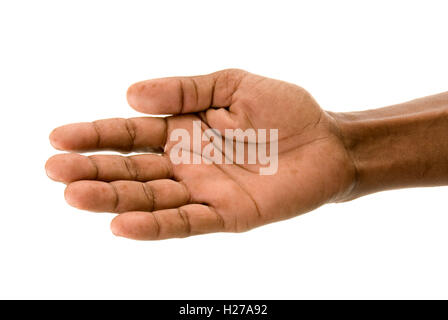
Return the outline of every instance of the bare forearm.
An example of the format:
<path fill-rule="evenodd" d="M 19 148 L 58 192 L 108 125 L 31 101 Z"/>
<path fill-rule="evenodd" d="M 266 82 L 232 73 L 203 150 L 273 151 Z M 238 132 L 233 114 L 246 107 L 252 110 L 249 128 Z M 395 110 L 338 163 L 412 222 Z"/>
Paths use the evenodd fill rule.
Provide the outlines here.
<path fill-rule="evenodd" d="M 333 113 L 332 116 L 336 119 L 342 139 L 356 168 L 356 183 L 349 198 L 353 198 L 373 192 L 397 188 L 427 186 L 448 185 L 448 92 L 439 94 L 384 108 L 360 112 L 340 113 Z"/>

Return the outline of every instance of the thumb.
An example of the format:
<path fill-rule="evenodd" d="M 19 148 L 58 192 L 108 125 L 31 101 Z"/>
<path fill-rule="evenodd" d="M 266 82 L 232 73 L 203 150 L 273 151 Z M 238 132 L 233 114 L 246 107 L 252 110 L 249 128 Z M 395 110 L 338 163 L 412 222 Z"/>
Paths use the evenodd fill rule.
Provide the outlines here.
<path fill-rule="evenodd" d="M 174 77 L 154 79 L 138 82 L 130 86 L 127 92 L 127 98 L 130 106 L 140 112 L 151 114 L 181 114 L 197 112 L 205 110 L 212 106 L 215 107 L 228 107 L 231 103 L 232 96 L 238 87 L 241 80 L 247 72 L 239 69 L 228 69 L 204 75 L 185 77 Z"/>

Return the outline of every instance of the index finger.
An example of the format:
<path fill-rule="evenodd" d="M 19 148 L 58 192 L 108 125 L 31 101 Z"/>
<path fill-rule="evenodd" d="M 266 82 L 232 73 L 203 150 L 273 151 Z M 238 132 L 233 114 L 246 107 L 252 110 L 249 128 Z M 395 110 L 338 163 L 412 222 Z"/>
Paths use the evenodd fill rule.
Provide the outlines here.
<path fill-rule="evenodd" d="M 50 135 L 50 142 L 56 149 L 60 150 L 80 152 L 102 150 L 113 150 L 125 152 L 138 151 L 163 151 L 166 142 L 167 130 L 166 118 L 157 117 L 139 117 L 126 119 L 119 118 L 99 120 L 92 122 L 75 123 L 62 126 L 54 129 Z"/>

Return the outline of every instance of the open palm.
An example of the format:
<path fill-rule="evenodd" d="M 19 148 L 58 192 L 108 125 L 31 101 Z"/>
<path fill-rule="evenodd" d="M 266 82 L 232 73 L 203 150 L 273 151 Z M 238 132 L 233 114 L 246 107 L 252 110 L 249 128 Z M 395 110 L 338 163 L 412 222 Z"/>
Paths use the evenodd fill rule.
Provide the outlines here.
<path fill-rule="evenodd" d="M 206 75 L 191 77 L 176 77 L 150 80 L 133 84 L 128 91 L 128 101 L 135 110 L 150 114 L 173 114 L 167 117 L 145 117 L 126 119 L 109 119 L 86 123 L 71 124 L 55 129 L 50 136 L 51 143 L 56 149 L 77 152 L 104 150 L 142 153 L 134 156 L 102 155 L 84 156 L 77 153 L 67 153 L 51 157 L 45 166 L 49 177 L 68 184 L 65 194 L 68 203 L 78 208 L 93 211 L 121 213 L 112 220 L 112 231 L 117 235 L 136 239 L 149 240 L 188 236 L 198 234 L 223 231 L 240 232 L 268 223 L 292 217 L 311 210 L 327 202 L 344 200 L 354 182 L 354 168 L 338 135 L 337 124 L 329 114 L 323 111 L 305 90 L 292 84 L 255 75 L 241 70 L 229 69 Z M 214 163 L 188 164 L 173 164 L 168 154 L 176 143 L 169 139 L 174 129 L 193 130 L 193 121 L 200 121 L 202 130 L 212 128 L 224 135 L 225 129 L 278 129 L 278 170 L 273 175 L 259 175 L 260 164 L 218 164 Z"/>

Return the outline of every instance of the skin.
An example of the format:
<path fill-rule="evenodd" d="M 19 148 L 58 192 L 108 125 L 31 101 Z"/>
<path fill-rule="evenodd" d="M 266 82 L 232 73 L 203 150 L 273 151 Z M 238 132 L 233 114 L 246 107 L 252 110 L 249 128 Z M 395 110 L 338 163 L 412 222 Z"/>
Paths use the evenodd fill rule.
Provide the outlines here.
<path fill-rule="evenodd" d="M 72 152 L 53 156 L 46 163 L 47 174 L 52 179 L 66 184 L 65 197 L 69 204 L 83 210 L 120 213 L 112 220 L 111 230 L 116 235 L 139 240 L 156 240 L 216 232 L 241 232 L 269 223 L 290 218 L 314 209 L 326 203 L 344 201 L 377 191 L 406 186 L 441 185 L 448 183 L 448 145 L 446 141 L 448 96 L 444 94 L 397 106 L 359 113 L 332 113 L 323 111 L 309 93 L 299 86 L 249 73 L 243 70 L 229 69 L 206 75 L 190 77 L 173 77 L 143 81 L 130 86 L 127 95 L 129 104 L 136 110 L 147 114 L 172 116 L 98 120 L 94 122 L 69 124 L 55 129 L 50 136 L 51 143 L 56 149 Z M 260 164 L 173 164 L 168 155 L 174 144 L 169 138 L 172 130 L 182 128 L 188 130 L 192 136 L 192 122 L 201 121 L 202 130 L 213 128 L 224 134 L 224 129 L 278 129 L 278 172 L 273 175 L 259 175 Z M 103 150 L 141 153 L 133 156 L 125 156 L 98 154 L 86 157 L 79 153 Z M 421 155 L 415 141 L 424 145 L 425 155 Z"/>

